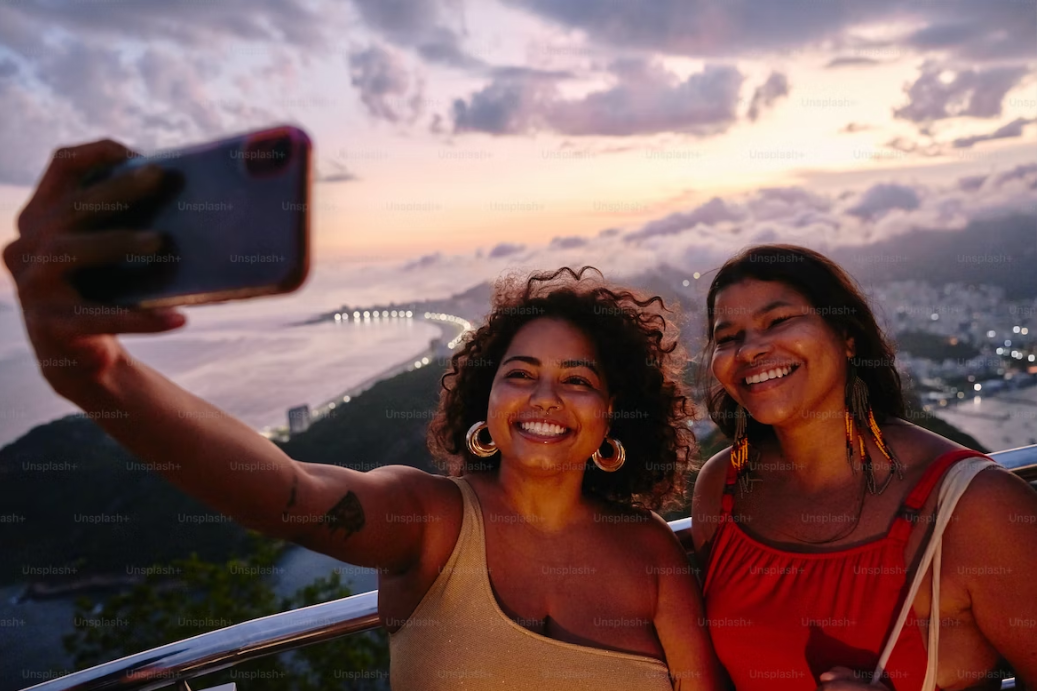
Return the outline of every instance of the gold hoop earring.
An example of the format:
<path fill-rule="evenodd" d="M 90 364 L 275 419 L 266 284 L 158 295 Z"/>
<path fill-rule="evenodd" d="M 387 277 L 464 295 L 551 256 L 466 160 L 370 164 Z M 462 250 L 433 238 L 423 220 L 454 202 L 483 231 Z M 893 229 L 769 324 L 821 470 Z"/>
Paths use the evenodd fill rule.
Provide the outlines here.
<path fill-rule="evenodd" d="M 474 455 L 483 458 L 489 457 L 495 454 L 498 450 L 495 443 L 491 440 L 488 444 L 483 444 L 478 438 L 479 433 L 484 429 L 489 429 L 485 421 L 481 421 L 474 424 L 468 431 L 466 435 L 466 444 L 469 451 Z"/>
<path fill-rule="evenodd" d="M 612 454 L 607 458 L 600 456 L 600 448 L 593 453 L 591 458 L 595 465 L 604 472 L 616 472 L 624 465 L 626 456 L 625 449 L 619 440 L 607 437 L 603 440 L 612 447 Z"/>

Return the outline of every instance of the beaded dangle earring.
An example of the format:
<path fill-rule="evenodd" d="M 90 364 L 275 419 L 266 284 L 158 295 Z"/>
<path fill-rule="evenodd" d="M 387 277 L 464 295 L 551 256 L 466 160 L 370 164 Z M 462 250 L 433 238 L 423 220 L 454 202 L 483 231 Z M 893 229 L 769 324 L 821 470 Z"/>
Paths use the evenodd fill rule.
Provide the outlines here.
<path fill-rule="evenodd" d="M 734 411 L 736 425 L 731 453 L 731 462 L 737 472 L 740 474 L 748 462 L 750 449 L 747 432 L 748 424 L 748 414 L 744 407 L 738 405 Z"/>
<path fill-rule="evenodd" d="M 847 461 L 855 475 L 856 469 L 853 460 L 855 441 L 854 436 L 856 431 L 856 445 L 859 450 L 869 492 L 874 495 L 881 494 L 891 482 L 895 472 L 899 480 L 903 478 L 903 465 L 887 444 L 878 425 L 869 402 L 869 391 L 867 385 L 858 375 L 852 360 L 847 360 L 847 382 L 845 424 Z M 891 472 L 880 488 L 876 484 L 871 458 L 866 445 L 863 430 L 864 426 L 868 429 L 876 446 L 891 465 Z"/>

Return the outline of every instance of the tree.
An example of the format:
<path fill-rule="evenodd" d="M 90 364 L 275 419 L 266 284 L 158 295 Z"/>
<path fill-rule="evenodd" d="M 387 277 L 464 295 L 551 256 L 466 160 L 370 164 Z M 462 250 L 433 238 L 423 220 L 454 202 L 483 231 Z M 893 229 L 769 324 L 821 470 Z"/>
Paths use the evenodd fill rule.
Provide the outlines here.
<path fill-rule="evenodd" d="M 279 600 L 265 576 L 277 572 L 273 569 L 286 544 L 249 531 L 255 548 L 245 559 L 233 558 L 223 563 L 204 562 L 195 555 L 150 568 L 143 582 L 96 605 L 87 597 L 77 599 L 74 620 L 75 631 L 62 639 L 66 650 L 73 655 L 77 670 L 259 617 L 350 596 L 338 573 L 319 578 L 290 597 Z M 345 637 L 271 657 L 247 662 L 202 678 L 191 685 L 199 689 L 234 681 L 249 691 L 316 691 L 331 688 L 388 689 L 388 645 L 383 631 Z"/>

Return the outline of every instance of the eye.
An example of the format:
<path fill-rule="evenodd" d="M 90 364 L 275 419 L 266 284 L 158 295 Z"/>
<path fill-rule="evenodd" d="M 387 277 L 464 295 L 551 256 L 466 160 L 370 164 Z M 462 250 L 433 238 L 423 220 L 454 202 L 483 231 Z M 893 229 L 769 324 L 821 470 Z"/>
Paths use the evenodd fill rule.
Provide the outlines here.
<path fill-rule="evenodd" d="M 738 334 L 733 335 L 727 335 L 716 339 L 716 344 L 719 346 L 736 341 Z"/>
<path fill-rule="evenodd" d="M 788 315 L 780 317 L 773 319 L 768 326 L 772 327 L 776 325 L 787 321 L 799 315 Z"/>
<path fill-rule="evenodd" d="M 532 378 L 532 376 L 527 372 L 523 370 L 513 370 L 505 375 L 505 378 Z"/>
<path fill-rule="evenodd" d="M 585 378 L 580 376 L 571 376 L 565 379 L 565 383 L 574 383 L 579 385 L 590 386 L 594 386 L 591 382 Z"/>

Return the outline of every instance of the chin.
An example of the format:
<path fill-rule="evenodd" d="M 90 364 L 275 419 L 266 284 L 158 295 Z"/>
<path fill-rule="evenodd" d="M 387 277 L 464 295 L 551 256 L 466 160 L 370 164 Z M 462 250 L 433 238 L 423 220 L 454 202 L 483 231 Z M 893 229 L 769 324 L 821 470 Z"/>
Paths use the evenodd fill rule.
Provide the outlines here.
<path fill-rule="evenodd" d="M 765 406 L 757 406 L 756 409 L 749 410 L 751 417 L 758 423 L 769 426 L 785 426 L 797 417 L 796 413 L 784 406 L 767 405 Z"/>

